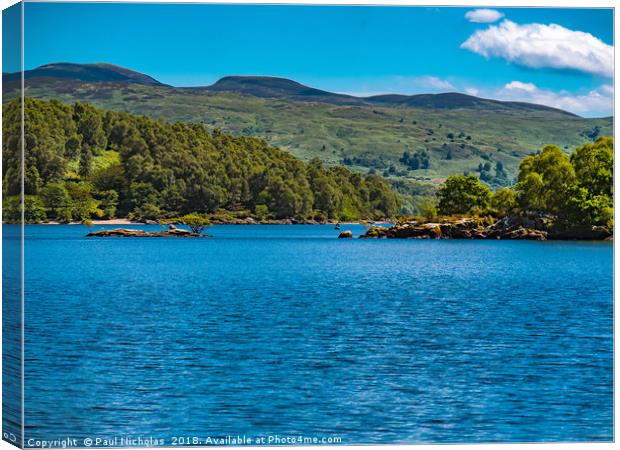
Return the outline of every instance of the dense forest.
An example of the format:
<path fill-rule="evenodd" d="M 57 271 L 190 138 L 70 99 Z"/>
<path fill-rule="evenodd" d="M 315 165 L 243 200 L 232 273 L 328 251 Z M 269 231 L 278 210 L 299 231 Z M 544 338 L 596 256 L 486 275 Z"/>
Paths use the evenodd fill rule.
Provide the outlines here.
<path fill-rule="evenodd" d="M 41 99 L 57 99 L 64 103 L 85 102 L 105 110 L 126 112 L 162 120 L 200 123 L 210 130 L 219 129 L 228 134 L 265 139 L 271 145 L 287 151 L 305 162 L 317 156 L 328 166 L 343 165 L 358 173 L 377 173 L 393 185 L 397 182 L 406 215 L 418 211 L 410 199 L 424 194 L 423 184 L 440 185 L 449 175 L 468 173 L 476 175 L 492 188 L 512 186 L 517 176 L 520 161 L 536 149 L 552 143 L 569 153 L 582 144 L 613 133 L 613 118 L 584 118 L 540 105 L 496 101 L 455 93 L 408 96 L 381 96 L 371 100 L 318 91 L 288 80 L 265 77 L 227 77 L 211 87 L 181 88 L 154 84 L 151 77 L 122 68 L 105 65 L 49 64 L 44 67 L 26 72 L 29 96 Z M 15 73 L 4 84 L 5 100 L 19 97 L 21 90 L 21 73 Z"/>
<path fill-rule="evenodd" d="M 306 164 L 284 151 L 270 146 L 261 139 L 227 135 L 217 130 L 210 132 L 202 124 L 168 123 L 125 113 L 100 110 L 86 103 L 66 105 L 54 100 L 45 101 L 25 98 L 25 213 L 27 222 L 56 221 L 87 221 L 94 218 L 127 217 L 141 219 L 163 219 L 189 213 L 214 214 L 230 211 L 243 212 L 256 219 L 283 219 L 350 220 L 392 217 L 401 211 L 399 197 L 381 176 L 374 175 L 362 176 L 343 167 L 325 167 L 317 157 Z M 12 222 L 20 220 L 20 105 L 17 100 L 4 105 L 3 146 L 3 221 Z"/>
<path fill-rule="evenodd" d="M 557 226 L 600 225 L 613 229 L 613 137 L 599 137 L 595 142 L 582 145 L 569 155 L 557 146 L 549 145 L 522 160 L 515 186 L 492 191 L 482 173 L 491 169 L 482 166 L 480 176 L 466 174 L 451 176 L 438 188 L 419 189 L 405 183 L 394 183 L 392 189 L 383 177 L 372 174 L 364 176 L 341 166 L 327 167 L 317 157 L 306 163 L 258 138 L 232 136 L 205 128 L 203 124 L 168 123 L 125 113 L 100 110 L 87 103 L 64 104 L 54 100 L 44 101 L 27 98 L 25 102 L 25 214 L 27 222 L 57 221 L 62 222 L 121 217 L 163 220 L 191 213 L 228 217 L 232 214 L 263 220 L 276 219 L 355 220 L 394 217 L 414 204 L 418 213 L 430 220 L 440 216 L 488 216 L 531 215 L 550 218 Z M 3 221 L 10 222 L 20 221 L 20 103 L 13 101 L 4 106 L 3 147 Z M 406 164 L 426 164 L 423 154 L 403 154 Z M 496 167 L 496 173 L 501 175 L 502 167 Z"/>
<path fill-rule="evenodd" d="M 502 188 L 493 192 L 474 175 L 461 175 L 449 177 L 439 189 L 436 198 L 423 203 L 421 210 L 428 220 L 436 220 L 436 215 L 455 216 L 490 215 L 498 218 L 508 216 L 527 216 L 544 217 L 552 221 L 554 227 L 564 229 L 585 226 L 603 226 L 613 230 L 613 137 L 599 137 L 595 142 L 581 145 L 570 156 L 555 145 L 547 145 L 539 153 L 526 157 L 521 161 L 517 182 L 513 188 Z"/>

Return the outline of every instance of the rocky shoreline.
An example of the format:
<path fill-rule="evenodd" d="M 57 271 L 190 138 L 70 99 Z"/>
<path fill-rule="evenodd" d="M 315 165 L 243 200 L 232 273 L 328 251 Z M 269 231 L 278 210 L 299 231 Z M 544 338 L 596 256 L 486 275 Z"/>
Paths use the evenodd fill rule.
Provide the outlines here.
<path fill-rule="evenodd" d="M 487 218 L 467 218 L 451 219 L 438 222 L 420 223 L 414 220 L 398 222 L 392 228 L 372 226 L 359 238 L 389 238 L 412 239 L 484 239 L 535 240 L 539 241 L 550 240 L 613 240 L 613 234 L 609 229 L 599 226 L 588 226 L 576 227 L 569 230 L 560 230 L 554 229 L 552 222 L 544 218 L 528 218 L 513 216 L 494 221 Z"/>
<path fill-rule="evenodd" d="M 435 222 L 419 222 L 415 220 L 403 220 L 390 227 L 378 226 L 372 226 L 358 238 L 369 239 L 375 238 L 414 239 L 464 239 L 527 240 L 543 241 L 548 240 L 587 240 L 592 241 L 613 240 L 613 233 L 608 228 L 600 226 L 587 226 L 575 227 L 569 230 L 563 230 L 555 229 L 552 222 L 548 219 L 542 218 L 527 218 L 515 216 L 494 220 L 487 218 L 453 218 Z M 137 229 L 120 228 L 90 232 L 85 236 L 92 237 L 210 237 L 206 234 L 196 233 L 170 225 L 168 229 L 157 231 L 148 231 Z M 339 239 L 354 238 L 351 230 L 344 230 L 338 235 Z"/>
<path fill-rule="evenodd" d="M 214 218 L 210 217 L 209 220 L 212 225 L 338 225 L 355 225 L 367 222 L 365 221 L 341 222 L 336 220 L 325 220 L 303 219 L 303 220 L 291 218 L 281 219 L 272 219 L 258 220 L 250 217 L 244 218 L 226 219 Z M 160 222 L 151 220 L 135 221 L 134 224 L 160 224 Z M 392 219 L 382 219 L 380 220 L 371 221 L 374 223 L 387 223 L 392 224 L 396 222 Z"/>
<path fill-rule="evenodd" d="M 212 225 L 334 225 L 338 224 L 345 225 L 355 225 L 365 222 L 341 222 L 334 220 L 321 220 L 307 219 L 301 220 L 289 218 L 285 219 L 271 219 L 259 220 L 249 217 L 245 218 L 224 219 L 218 218 L 209 218 Z M 162 225 L 161 221 L 145 219 L 140 220 L 118 219 L 104 219 L 102 220 L 94 220 L 89 223 L 92 225 Z M 52 221 L 39 223 L 37 224 L 44 225 L 83 225 L 83 222 L 73 222 L 63 223 Z M 376 220 L 371 222 L 378 223 L 396 223 L 391 219 Z"/>

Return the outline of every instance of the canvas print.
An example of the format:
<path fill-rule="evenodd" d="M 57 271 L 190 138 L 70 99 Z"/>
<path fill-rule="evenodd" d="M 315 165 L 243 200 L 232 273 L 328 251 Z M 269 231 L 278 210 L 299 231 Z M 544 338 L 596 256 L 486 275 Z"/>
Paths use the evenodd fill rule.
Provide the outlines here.
<path fill-rule="evenodd" d="M 3 440 L 19 447 L 44 448 L 547 442 L 613 442 L 613 430 L 613 118 L 613 8 L 535 8 L 477 7 L 45 2 L 20 2 L 3 11 L 2 166 Z"/>

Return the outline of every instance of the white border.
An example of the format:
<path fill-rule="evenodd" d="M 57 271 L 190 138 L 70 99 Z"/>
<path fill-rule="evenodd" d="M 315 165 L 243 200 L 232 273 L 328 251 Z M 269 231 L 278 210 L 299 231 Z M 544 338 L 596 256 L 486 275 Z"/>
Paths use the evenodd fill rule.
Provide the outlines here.
<path fill-rule="evenodd" d="M 517 1 L 499 0 L 492 2 L 486 0 L 470 0 L 466 1 L 450 0 L 312 0 L 305 1 L 293 0 L 244 0 L 240 1 L 228 0 L 210 1 L 188 0 L 166 0 L 158 3 L 251 4 L 329 5 L 407 6 L 444 6 L 477 7 L 481 6 L 502 8 L 515 7 L 592 8 L 615 8 L 615 2 L 611 0 L 524 0 Z M 564 449 L 608 449 L 616 447 L 616 443 L 595 443 L 591 444 L 579 443 L 521 444 L 484 444 L 388 445 L 372 445 L 379 450 L 439 448 L 448 448 L 457 450 L 481 448 L 491 450 L 509 449 L 513 450 L 518 446 L 525 445 L 531 449 L 557 450 Z M 619 242 L 614 239 L 614 438 L 617 438 L 617 415 L 619 411 L 620 395 L 618 391 L 619 371 L 615 351 L 618 347 L 619 339 L 616 327 L 616 318 L 620 310 L 615 294 L 617 290 L 620 271 L 615 263 Z M 133 0 L 129 1 L 113 0 L 100 1 L 94 0 L 61 0 L 61 2 L 92 3 L 155 3 L 151 0 Z M 614 137 L 619 137 L 618 124 L 615 118 L 619 101 L 615 95 L 616 81 L 614 76 Z M 24 248 L 22 243 L 22 325 L 24 319 L 23 292 Z M 15 0 L 0 0 L 0 8 L 4 9 L 17 3 Z M 367 450 L 368 446 L 354 445 L 352 446 L 334 446 L 355 450 Z M 614 176 L 614 192 L 620 193 L 620 177 Z M 0 450 L 16 449 L 4 441 L 0 441 Z M 619 20 L 614 9 L 614 43 Z M 308 450 L 321 450 L 331 446 L 304 447 Z M 614 170 L 617 175 L 620 164 L 615 156 Z M 23 372 L 23 354 L 24 331 L 22 326 L 22 374 Z M 22 71 L 24 67 L 24 47 L 22 39 Z M 269 449 L 295 448 L 297 447 L 263 447 Z M 50 0 L 27 0 L 27 2 L 44 2 Z M 617 203 L 614 198 L 614 216 L 617 209 Z M 0 59 L 1 55 L 1 24 L 0 26 Z M 23 3 L 22 5 L 22 34 L 23 30 Z M 198 447 L 180 447 L 179 448 L 195 449 Z M 614 62 L 616 57 L 616 49 L 614 45 Z M 24 387 L 22 378 L 22 401 Z M 24 426 L 22 422 L 22 437 L 24 432 Z M 22 232 L 22 242 L 25 237 Z M 3 264 L 0 259 L 0 269 Z M 0 397 L 2 387 L 0 382 Z M 2 326 L 0 321 L 0 333 Z"/>

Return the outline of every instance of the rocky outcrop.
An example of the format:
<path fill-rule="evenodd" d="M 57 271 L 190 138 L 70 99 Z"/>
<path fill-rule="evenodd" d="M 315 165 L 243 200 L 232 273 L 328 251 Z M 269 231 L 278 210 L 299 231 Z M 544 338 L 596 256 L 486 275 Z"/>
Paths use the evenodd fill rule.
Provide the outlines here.
<path fill-rule="evenodd" d="M 391 227 L 374 226 L 369 228 L 361 238 L 394 238 L 437 239 L 476 239 L 485 238 L 483 231 L 484 222 L 478 219 L 463 218 L 449 221 L 422 223 L 418 223 L 416 220 L 400 222 Z"/>
<path fill-rule="evenodd" d="M 609 229 L 599 226 L 582 226 L 558 231 L 550 218 L 544 217 L 510 216 L 496 221 L 488 218 L 463 218 L 446 220 L 434 223 L 419 223 L 414 220 L 400 222 L 389 228 L 385 227 L 372 227 L 360 238 L 401 238 L 424 239 L 499 239 L 522 240 L 599 240 L 612 239 L 612 233 Z"/>
<path fill-rule="evenodd" d="M 338 236 L 339 239 L 348 238 L 352 238 L 353 236 L 352 231 L 347 231 L 349 230 L 341 232 Z"/>
<path fill-rule="evenodd" d="M 578 226 L 565 230 L 555 230 L 550 232 L 548 238 L 551 240 L 613 240 L 613 233 L 608 228 L 601 226 Z"/>
<path fill-rule="evenodd" d="M 415 221 L 401 222 L 390 228 L 382 227 L 371 227 L 361 238 L 403 238 L 426 239 L 513 239 L 546 240 L 547 232 L 539 229 L 526 227 L 519 221 L 507 218 L 494 222 L 485 218 L 460 218 L 440 222 L 420 223 Z"/>
<path fill-rule="evenodd" d="M 204 234 L 193 233 L 193 232 L 172 226 L 169 230 L 165 230 L 153 232 L 150 232 L 142 230 L 120 228 L 109 230 L 102 230 L 88 233 L 86 236 L 91 237 L 208 237 Z"/>
<path fill-rule="evenodd" d="M 515 216 L 509 216 L 501 219 L 492 224 L 481 231 L 485 239 L 502 239 L 525 240 L 546 240 L 548 234 L 547 230 L 550 224 L 546 219 L 538 217 L 534 218 Z"/>

